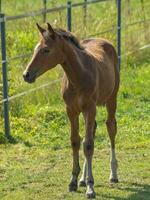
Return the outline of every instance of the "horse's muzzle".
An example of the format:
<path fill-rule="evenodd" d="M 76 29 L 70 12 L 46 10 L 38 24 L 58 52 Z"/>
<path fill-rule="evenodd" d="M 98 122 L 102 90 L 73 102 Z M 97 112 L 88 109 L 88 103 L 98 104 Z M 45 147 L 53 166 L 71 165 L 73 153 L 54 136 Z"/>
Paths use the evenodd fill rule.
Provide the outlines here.
<path fill-rule="evenodd" d="M 31 74 L 31 73 L 28 72 L 30 71 L 24 71 L 23 76 L 25 82 L 31 83 L 35 82 L 36 77 L 36 73 Z"/>

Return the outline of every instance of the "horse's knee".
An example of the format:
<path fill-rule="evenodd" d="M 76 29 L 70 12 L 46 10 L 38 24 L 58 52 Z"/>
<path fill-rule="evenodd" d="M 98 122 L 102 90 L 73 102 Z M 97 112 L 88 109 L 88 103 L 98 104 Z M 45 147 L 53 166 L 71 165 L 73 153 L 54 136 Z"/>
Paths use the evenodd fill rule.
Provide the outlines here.
<path fill-rule="evenodd" d="M 106 122 L 106 124 L 109 135 L 115 135 L 117 131 L 117 123 L 116 119 L 108 119 Z"/>
<path fill-rule="evenodd" d="M 92 139 L 90 140 L 84 140 L 83 145 L 84 152 L 85 156 L 91 156 L 93 154 L 94 148 L 94 140 Z"/>
<path fill-rule="evenodd" d="M 75 137 L 77 138 L 71 137 L 71 145 L 73 150 L 79 150 L 80 146 L 80 137 Z"/>
<path fill-rule="evenodd" d="M 106 125 L 107 127 L 108 133 L 111 143 L 112 148 L 115 148 L 115 137 L 117 133 L 117 124 L 116 119 L 109 119 L 106 121 Z"/>
<path fill-rule="evenodd" d="M 106 124 L 108 126 L 116 125 L 117 123 L 116 119 L 114 118 L 112 119 L 107 119 Z"/>

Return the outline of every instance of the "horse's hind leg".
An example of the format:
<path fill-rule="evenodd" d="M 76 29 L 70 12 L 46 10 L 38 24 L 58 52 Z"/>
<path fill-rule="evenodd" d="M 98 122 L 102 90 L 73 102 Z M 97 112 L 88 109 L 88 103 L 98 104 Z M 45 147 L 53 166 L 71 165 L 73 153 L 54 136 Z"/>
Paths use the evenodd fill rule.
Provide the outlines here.
<path fill-rule="evenodd" d="M 86 194 L 88 198 L 95 198 L 94 184 L 94 180 L 92 170 L 92 161 L 94 149 L 94 138 L 93 131 L 95 122 L 96 110 L 96 106 L 94 102 L 89 102 L 89 104 L 84 108 L 85 126 L 86 131 L 85 138 L 83 144 L 84 153 L 86 160 L 86 167 L 87 173 L 86 181 L 87 189 Z"/>
<path fill-rule="evenodd" d="M 83 168 L 82 175 L 79 182 L 79 186 L 82 187 L 86 187 L 86 179 L 87 171 L 87 167 L 86 158 L 83 165 Z"/>
<path fill-rule="evenodd" d="M 86 187 L 86 181 L 87 171 L 87 167 L 86 158 L 83 165 L 83 168 L 82 175 L 79 182 L 79 186 L 82 187 Z M 95 131 L 96 133 L 97 124 L 95 120 L 95 124 L 93 132 L 94 138 L 95 136 Z"/>
<path fill-rule="evenodd" d="M 69 190 L 70 192 L 78 190 L 77 189 L 77 182 L 78 176 L 80 172 L 79 159 L 79 152 L 80 144 L 79 127 L 79 114 L 76 113 L 69 109 L 67 109 L 67 113 L 70 121 L 71 127 L 71 144 L 73 152 L 73 164 L 72 175 L 71 180 L 69 186 Z"/>
<path fill-rule="evenodd" d="M 115 116 L 116 110 L 116 98 L 111 98 L 106 104 L 108 115 L 108 117 L 106 123 L 108 132 L 111 144 L 111 153 L 110 170 L 111 170 L 110 175 L 110 182 L 112 183 L 116 183 L 118 182 L 117 169 L 118 166 L 116 157 L 115 152 L 115 139 L 117 131 L 117 124 Z"/>

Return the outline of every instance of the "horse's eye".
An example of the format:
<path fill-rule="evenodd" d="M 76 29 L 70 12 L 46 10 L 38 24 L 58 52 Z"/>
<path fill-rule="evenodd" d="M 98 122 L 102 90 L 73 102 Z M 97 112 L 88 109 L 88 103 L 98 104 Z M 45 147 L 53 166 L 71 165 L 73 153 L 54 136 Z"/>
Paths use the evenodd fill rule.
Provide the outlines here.
<path fill-rule="evenodd" d="M 51 51 L 49 49 L 45 49 L 44 48 L 43 53 L 49 53 Z"/>

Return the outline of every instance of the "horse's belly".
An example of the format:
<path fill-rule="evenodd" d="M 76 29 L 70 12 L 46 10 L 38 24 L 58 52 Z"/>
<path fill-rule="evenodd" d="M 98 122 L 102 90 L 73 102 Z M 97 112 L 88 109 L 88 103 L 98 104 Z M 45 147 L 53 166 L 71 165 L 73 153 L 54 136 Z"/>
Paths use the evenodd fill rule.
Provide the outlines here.
<path fill-rule="evenodd" d="M 115 73 L 109 73 L 105 75 L 104 75 L 99 78 L 98 86 L 96 87 L 98 87 L 97 91 L 98 91 L 97 99 L 97 103 L 98 105 L 101 104 L 105 104 L 108 98 L 110 97 L 114 90 L 115 86 Z"/>
<path fill-rule="evenodd" d="M 113 92 L 114 88 L 111 88 L 104 91 L 101 91 L 98 96 L 97 101 L 97 105 L 105 105 L 107 101 L 108 98 L 109 100 L 109 98 Z"/>

